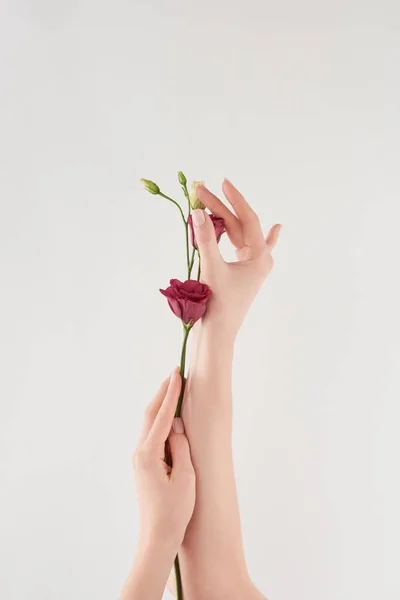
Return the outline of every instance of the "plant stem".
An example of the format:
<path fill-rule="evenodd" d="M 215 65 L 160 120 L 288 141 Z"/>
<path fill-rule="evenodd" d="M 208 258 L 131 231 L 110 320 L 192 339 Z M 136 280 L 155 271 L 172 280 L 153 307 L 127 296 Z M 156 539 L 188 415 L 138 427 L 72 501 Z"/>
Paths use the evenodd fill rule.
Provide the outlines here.
<path fill-rule="evenodd" d="M 184 332 L 180 364 L 180 373 L 182 381 L 181 389 L 175 414 L 175 417 L 181 417 L 181 412 L 185 387 L 185 370 L 186 360 L 187 342 L 190 331 L 192 328 L 192 324 L 184 325 L 183 326 Z M 176 600 L 183 600 L 183 592 L 180 568 L 178 554 L 174 561 L 175 577 L 176 581 L 177 593 Z"/>
<path fill-rule="evenodd" d="M 195 256 L 195 251 L 196 251 L 194 247 L 193 246 L 192 253 L 192 254 L 189 267 L 188 278 L 189 279 L 191 278 L 191 274 L 193 267 Z"/>
<path fill-rule="evenodd" d="M 182 209 L 179 203 L 170 197 L 166 195 L 162 192 L 160 190 L 159 195 L 162 197 L 166 199 L 176 205 L 180 212 L 183 221 L 186 225 L 186 220 Z"/>
<path fill-rule="evenodd" d="M 185 222 L 185 228 L 186 248 L 186 255 L 187 267 L 188 279 L 190 279 L 190 267 L 189 248 L 189 239 L 188 224 L 186 220 Z"/>
<path fill-rule="evenodd" d="M 201 253 L 197 252 L 198 256 L 198 266 L 197 281 L 200 281 L 201 269 L 201 259 L 200 254 Z"/>
<path fill-rule="evenodd" d="M 188 217 L 191 213 L 191 207 L 189 194 L 187 188 L 187 184 L 183 184 L 185 185 L 182 185 L 182 189 L 186 198 L 188 202 Z"/>
<path fill-rule="evenodd" d="M 181 417 L 181 412 L 183 399 L 185 387 L 185 372 L 186 356 L 187 342 L 188 338 L 192 325 L 191 324 L 185 325 L 183 325 L 184 332 L 180 364 L 180 373 L 182 380 L 182 384 L 177 406 L 175 414 L 175 417 Z"/>
<path fill-rule="evenodd" d="M 178 555 L 176 555 L 176 557 L 174 561 L 174 566 L 176 583 L 177 591 L 177 597 L 176 595 L 177 600 L 183 600 L 183 593 L 181 576 L 179 560 Z"/>
<path fill-rule="evenodd" d="M 187 251 L 188 273 L 188 279 L 190 279 L 192 267 L 193 267 L 194 255 L 194 251 L 192 252 L 192 256 L 189 262 L 189 251 L 188 228 L 188 220 L 190 216 L 191 212 L 191 206 L 189 194 L 187 188 L 187 183 L 183 183 L 182 188 L 183 192 L 187 200 L 188 206 L 188 211 L 186 221 L 185 220 L 186 226 L 186 237 Z"/>
<path fill-rule="evenodd" d="M 190 278 L 189 273 L 190 264 L 189 251 L 189 239 L 188 224 L 182 209 L 179 203 L 170 197 L 166 195 L 162 192 L 160 191 L 158 195 L 159 195 L 164 198 L 173 203 L 179 209 L 184 225 L 185 229 L 186 251 L 186 259 L 188 275 L 188 279 Z"/>

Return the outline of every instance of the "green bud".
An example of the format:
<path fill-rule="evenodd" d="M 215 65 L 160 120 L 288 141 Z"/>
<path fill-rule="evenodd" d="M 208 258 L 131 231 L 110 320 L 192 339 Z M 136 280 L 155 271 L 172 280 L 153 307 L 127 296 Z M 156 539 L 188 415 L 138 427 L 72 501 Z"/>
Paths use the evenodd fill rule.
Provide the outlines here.
<path fill-rule="evenodd" d="M 191 206 L 193 210 L 200 209 L 204 210 L 206 208 L 205 206 L 197 197 L 196 189 L 198 185 L 203 185 L 205 181 L 194 181 L 192 184 L 190 193 L 189 194 L 189 199 Z"/>
<path fill-rule="evenodd" d="M 179 183 L 183 186 L 185 186 L 187 182 L 187 179 L 183 172 L 179 171 L 178 173 L 178 177 Z"/>
<path fill-rule="evenodd" d="M 196 199 L 192 205 L 192 209 L 194 210 L 198 209 L 205 210 L 206 207 L 205 206 L 200 200 Z"/>
<path fill-rule="evenodd" d="M 149 180 L 142 178 L 140 181 L 148 192 L 152 194 L 157 195 L 160 193 L 160 189 L 157 184 Z"/>

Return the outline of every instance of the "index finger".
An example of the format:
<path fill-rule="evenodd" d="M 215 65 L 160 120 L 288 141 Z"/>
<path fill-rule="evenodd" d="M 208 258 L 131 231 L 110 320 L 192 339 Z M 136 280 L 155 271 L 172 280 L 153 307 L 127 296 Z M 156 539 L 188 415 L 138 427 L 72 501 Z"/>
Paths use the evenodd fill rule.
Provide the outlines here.
<path fill-rule="evenodd" d="M 245 245 L 252 247 L 264 245 L 264 239 L 258 216 L 236 187 L 227 179 L 225 178 L 223 182 L 223 191 L 229 203 L 230 203 L 239 219 L 242 227 Z"/>
<path fill-rule="evenodd" d="M 237 248 L 241 248 L 243 245 L 243 237 L 239 220 L 219 198 L 212 193 L 203 185 L 198 185 L 196 191 L 198 198 L 210 211 L 214 215 L 223 219 L 228 236 L 232 243 Z"/>
<path fill-rule="evenodd" d="M 178 366 L 172 374 L 165 396 L 147 438 L 147 442 L 152 445 L 163 444 L 168 437 L 173 422 L 181 388 L 182 382 Z"/>
<path fill-rule="evenodd" d="M 166 394 L 171 377 L 171 376 L 163 381 L 156 394 L 151 402 L 146 409 L 144 416 L 141 432 L 139 436 L 139 443 L 143 442 L 147 437 L 149 433 L 162 404 Z"/>

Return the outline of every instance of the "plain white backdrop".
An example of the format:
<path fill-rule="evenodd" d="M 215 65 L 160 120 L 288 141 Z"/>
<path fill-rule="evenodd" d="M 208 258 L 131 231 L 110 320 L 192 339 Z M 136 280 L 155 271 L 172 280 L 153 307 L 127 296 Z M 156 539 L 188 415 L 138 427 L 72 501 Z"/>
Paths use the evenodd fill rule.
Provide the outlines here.
<path fill-rule="evenodd" d="M 181 330 L 158 291 L 172 277 L 184 277 L 182 227 L 174 207 L 141 191 L 139 177 L 155 179 L 167 193 L 180 197 L 175 172 L 181 169 L 219 194 L 222 178 L 227 175 L 252 202 L 266 228 L 277 221 L 283 224 L 274 271 L 256 302 L 238 339 L 234 369 L 234 452 L 248 566 L 255 581 L 270 600 L 399 600 L 400 496 L 399 264 L 400 10 L 394 1 L 210 1 L 0 0 L 0 290 L 1 349 L 0 594 L 3 600 L 109 600 L 116 597 L 131 564 L 139 528 L 130 460 L 144 408 L 159 383 L 178 361 Z M 231 255 L 226 239 L 221 247 Z"/>

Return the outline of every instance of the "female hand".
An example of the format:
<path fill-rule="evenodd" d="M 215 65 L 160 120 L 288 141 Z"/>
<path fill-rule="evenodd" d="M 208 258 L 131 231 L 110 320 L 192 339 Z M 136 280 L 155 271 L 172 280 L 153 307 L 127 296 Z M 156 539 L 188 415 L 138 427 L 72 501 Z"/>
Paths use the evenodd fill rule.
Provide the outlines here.
<path fill-rule="evenodd" d="M 247 312 L 260 287 L 273 267 L 271 252 L 277 242 L 281 225 L 277 224 L 271 228 L 265 240 L 257 214 L 253 210 L 240 193 L 229 180 L 225 179 L 222 186 L 224 194 L 234 210 L 235 214 L 204 186 L 197 185 L 197 197 L 213 214 L 224 219 L 227 235 L 236 249 L 238 261 L 231 263 L 225 262 L 220 253 L 211 220 L 205 211 L 197 210 L 193 212 L 193 222 L 201 257 L 201 279 L 211 287 L 213 294 L 210 300 L 204 322 L 216 321 L 220 332 L 226 332 L 234 337 L 238 331 Z"/>
<path fill-rule="evenodd" d="M 169 378 L 164 382 L 146 411 L 140 439 L 133 458 L 137 487 L 141 529 L 140 536 L 140 544 L 147 546 L 161 540 L 165 542 L 173 541 L 178 549 L 183 539 L 186 528 L 194 510 L 195 498 L 195 475 L 191 459 L 188 441 L 184 431 L 183 421 L 174 417 L 181 386 L 181 378 L 177 367 Z M 165 445 L 168 439 L 172 460 L 172 468 L 165 461 Z"/>

